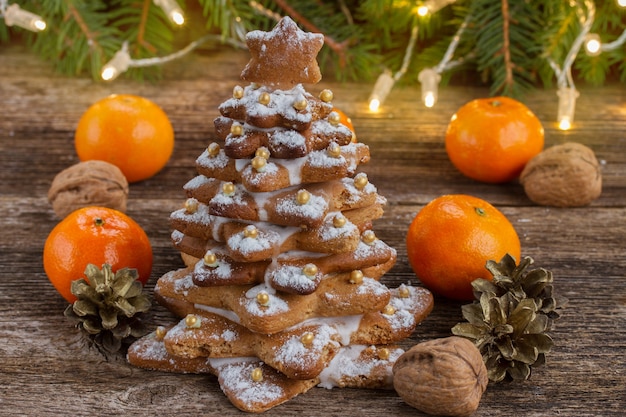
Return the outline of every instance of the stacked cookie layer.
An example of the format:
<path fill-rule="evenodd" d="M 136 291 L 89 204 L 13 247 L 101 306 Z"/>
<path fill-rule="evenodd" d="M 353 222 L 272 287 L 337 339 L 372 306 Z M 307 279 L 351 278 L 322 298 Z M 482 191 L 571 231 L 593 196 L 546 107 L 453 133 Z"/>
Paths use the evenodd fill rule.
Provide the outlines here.
<path fill-rule="evenodd" d="M 391 367 L 403 350 L 393 344 L 409 336 L 432 308 L 432 295 L 425 289 L 406 286 L 391 290 L 378 281 L 395 263 L 397 252 L 375 237 L 371 223 L 382 215 L 385 201 L 363 173 L 358 172 L 359 165 L 369 160 L 369 150 L 365 144 L 353 142 L 353 134 L 340 120 L 332 105 L 332 92 L 324 89 L 317 98 L 305 90 L 300 82 L 317 82 L 315 67 L 311 66 L 323 39 L 318 35 L 304 33 L 287 17 L 270 32 L 250 32 L 248 41 L 253 57 L 241 76 L 252 84 L 234 87 L 232 98 L 222 103 L 215 127 L 218 141 L 211 143 L 195 162 L 198 175 L 183 186 L 188 200 L 170 216 L 174 246 L 181 252 L 187 268 L 172 271 L 160 278 L 154 290 L 157 300 L 182 319 L 170 329 L 162 328 L 131 346 L 128 356 L 130 362 L 142 367 L 180 372 L 206 372 L 216 374 L 224 392 L 239 409 L 254 412 L 264 411 L 316 386 L 335 387 L 391 388 Z M 278 46 L 291 52 L 277 57 L 269 53 Z M 277 69 L 288 73 L 276 78 Z"/>

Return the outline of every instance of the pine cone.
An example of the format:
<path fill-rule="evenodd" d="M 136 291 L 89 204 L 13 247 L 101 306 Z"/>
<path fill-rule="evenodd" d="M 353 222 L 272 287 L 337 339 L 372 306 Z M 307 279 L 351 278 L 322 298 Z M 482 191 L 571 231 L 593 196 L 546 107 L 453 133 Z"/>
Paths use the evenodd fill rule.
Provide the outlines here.
<path fill-rule="evenodd" d="M 532 259 L 526 256 L 517 267 L 513 258 L 508 254 L 498 263 L 490 260 L 487 264 L 487 268 L 494 276 L 493 282 L 478 278 L 472 283 L 477 301 L 462 307 L 462 314 L 467 323 L 459 323 L 453 327 L 452 333 L 472 340 L 483 356 L 490 380 L 496 382 L 503 380 L 507 376 L 515 380 L 524 380 L 530 378 L 531 366 L 538 366 L 545 363 L 545 356 L 553 345 L 553 340 L 546 332 L 551 330 L 553 321 L 559 317 L 557 310 L 561 306 L 553 296 L 552 274 L 544 269 L 537 269 L 526 272 L 527 267 L 533 263 Z"/>
<path fill-rule="evenodd" d="M 80 279 L 72 282 L 71 291 L 78 299 L 66 308 L 64 315 L 69 318 L 78 322 L 78 326 L 103 353 L 114 353 L 119 351 L 123 344 L 129 344 L 131 338 L 138 338 L 148 333 L 137 314 L 150 310 L 151 303 L 148 297 L 142 294 L 143 285 L 137 280 L 138 274 L 136 269 L 122 268 L 114 274 L 110 265 L 104 264 L 101 271 L 94 264 L 90 264 L 86 267 L 85 274 L 88 280 Z"/>

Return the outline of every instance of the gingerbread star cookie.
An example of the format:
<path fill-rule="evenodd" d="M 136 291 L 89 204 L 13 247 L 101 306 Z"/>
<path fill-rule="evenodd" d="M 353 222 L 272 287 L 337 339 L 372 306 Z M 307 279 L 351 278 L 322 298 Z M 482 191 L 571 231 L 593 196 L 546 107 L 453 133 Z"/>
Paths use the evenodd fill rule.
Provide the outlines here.
<path fill-rule="evenodd" d="M 284 17 L 270 32 L 266 32 L 257 30 L 250 32 L 246 35 L 246 42 L 252 56 L 250 61 L 243 70 L 241 77 L 244 80 L 283 89 L 289 89 L 301 83 L 315 84 L 321 79 L 320 70 L 315 58 L 323 45 L 324 39 L 323 35 L 303 32 L 290 17 Z"/>

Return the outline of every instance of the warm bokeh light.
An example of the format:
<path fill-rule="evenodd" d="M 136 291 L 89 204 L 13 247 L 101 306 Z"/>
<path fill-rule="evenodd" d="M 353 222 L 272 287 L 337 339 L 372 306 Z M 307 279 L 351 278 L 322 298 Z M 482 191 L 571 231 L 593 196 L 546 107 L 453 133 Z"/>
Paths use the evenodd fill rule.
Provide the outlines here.
<path fill-rule="evenodd" d="M 376 98 L 374 98 L 370 100 L 369 107 L 370 111 L 375 112 L 376 112 L 379 110 L 380 104 L 380 100 Z"/>

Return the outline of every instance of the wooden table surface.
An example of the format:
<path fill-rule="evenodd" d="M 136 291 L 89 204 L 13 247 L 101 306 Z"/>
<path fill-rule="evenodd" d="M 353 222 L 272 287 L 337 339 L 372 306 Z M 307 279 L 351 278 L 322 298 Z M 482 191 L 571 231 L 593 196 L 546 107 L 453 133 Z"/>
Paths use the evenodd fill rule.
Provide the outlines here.
<path fill-rule="evenodd" d="M 175 152 L 165 169 L 151 179 L 131 185 L 127 213 L 142 225 L 152 241 L 154 253 L 153 275 L 146 289 L 151 296 L 156 278 L 183 265 L 169 239 L 168 215 L 183 204 L 182 185 L 195 175 L 194 160 L 214 137 L 212 121 L 218 114 L 217 106 L 229 96 L 248 57 L 247 53 L 216 47 L 167 65 L 164 79 L 156 84 L 118 80 L 107 85 L 84 78 L 67 78 L 54 74 L 49 65 L 17 46 L 0 48 L 0 211 L 6 214 L 0 217 L 0 415 L 179 415 L 243 415 L 223 396 L 214 377 L 145 371 L 128 365 L 124 359 L 108 361 L 84 345 L 76 329 L 62 314 L 66 304 L 49 283 L 42 267 L 42 248 L 48 233 L 58 222 L 45 196 L 55 174 L 78 161 L 73 146 L 73 132 L 80 116 L 91 103 L 112 93 L 133 93 L 152 99 L 168 113 L 176 133 Z M 470 87 L 442 87 L 438 104 L 431 110 L 419 104 L 419 87 L 395 88 L 379 114 L 371 114 L 365 105 L 373 85 L 324 81 L 308 89 L 314 93 L 330 87 L 335 95 L 334 103 L 352 117 L 360 141 L 370 145 L 372 161 L 362 168 L 389 202 L 383 218 L 374 223 L 378 236 L 398 251 L 398 263 L 382 280 L 390 287 L 417 281 L 407 262 L 404 240 L 409 223 L 424 204 L 442 194 L 463 193 L 479 196 L 495 205 L 510 219 L 522 239 L 522 253 L 554 273 L 556 291 L 570 300 L 552 334 L 556 343 L 545 367 L 536 368 L 530 380 L 519 383 L 490 384 L 475 416 L 622 416 L 626 410 L 626 86 L 618 84 L 595 88 L 580 86 L 574 129 L 564 133 L 556 128 L 557 97 L 554 90 L 531 92 L 524 100 L 545 125 L 547 146 L 574 140 L 592 147 L 603 166 L 603 194 L 588 207 L 560 209 L 537 206 L 528 200 L 520 184 L 488 185 L 469 180 L 457 172 L 447 159 L 443 143 L 444 130 L 453 112 L 469 100 L 487 95 L 486 89 Z M 422 414 L 404 403 L 393 391 L 316 388 L 264 414 L 271 416 L 302 415 L 417 416 Z M 460 304 L 436 297 L 434 311 L 402 345 L 407 348 L 420 341 L 449 336 L 451 327 L 461 320 Z M 168 311 L 157 305 L 146 315 L 149 326 L 175 321 Z"/>

